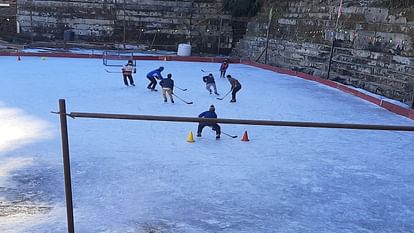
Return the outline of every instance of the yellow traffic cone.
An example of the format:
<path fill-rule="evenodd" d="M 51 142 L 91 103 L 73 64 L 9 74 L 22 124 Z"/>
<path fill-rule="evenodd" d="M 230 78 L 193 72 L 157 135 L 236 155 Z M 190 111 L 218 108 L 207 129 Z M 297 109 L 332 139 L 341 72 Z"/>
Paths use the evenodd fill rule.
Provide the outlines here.
<path fill-rule="evenodd" d="M 196 141 L 194 140 L 192 131 L 190 131 L 187 138 L 187 142 L 192 143 Z"/>

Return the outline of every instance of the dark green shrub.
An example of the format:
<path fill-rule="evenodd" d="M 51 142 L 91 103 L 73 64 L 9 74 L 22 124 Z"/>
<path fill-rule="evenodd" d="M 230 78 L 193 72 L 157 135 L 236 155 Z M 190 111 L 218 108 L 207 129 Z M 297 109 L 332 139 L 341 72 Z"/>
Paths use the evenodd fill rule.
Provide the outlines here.
<path fill-rule="evenodd" d="M 409 8 L 414 6 L 414 0 L 379 0 L 376 5 L 379 6 L 387 7 L 392 8 Z"/>
<path fill-rule="evenodd" d="M 260 7 L 260 0 L 224 0 L 224 9 L 231 12 L 233 16 L 255 16 L 258 11 Z"/>

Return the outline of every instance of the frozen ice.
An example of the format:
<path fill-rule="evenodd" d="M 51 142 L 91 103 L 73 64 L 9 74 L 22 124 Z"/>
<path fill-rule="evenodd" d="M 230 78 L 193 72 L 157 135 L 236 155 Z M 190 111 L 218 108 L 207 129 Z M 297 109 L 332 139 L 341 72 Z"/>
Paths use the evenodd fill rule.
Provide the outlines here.
<path fill-rule="evenodd" d="M 221 124 L 223 132 L 240 136 L 236 139 L 224 136 L 216 141 L 214 132 L 206 128 L 195 143 L 186 143 L 187 133 L 196 131 L 197 123 L 184 123 L 68 118 L 75 226 L 76 232 L 88 233 L 147 232 L 319 232 L 412 232 L 414 228 L 414 132 L 408 132 L 231 125 Z M 20 62 L 14 57 L 0 57 L 0 232 L 66 232 L 66 219 L 59 117 L 50 111 L 58 111 L 58 99 L 65 98 L 68 112 L 90 112 L 195 117 L 214 103 L 219 118 L 225 118 L 397 125 L 414 125 L 413 121 L 393 113 L 353 96 L 317 83 L 240 64 L 230 64 L 228 73 L 240 80 L 242 87 L 235 104 L 229 103 L 229 97 L 221 101 L 210 95 L 202 82 L 203 70 L 211 70 L 216 80 L 218 91 L 224 94 L 231 88 L 228 81 L 219 77 L 219 63 L 156 61 L 137 61 L 137 72 L 134 76 L 136 87 L 124 87 L 120 73 L 107 73 L 105 69 L 120 71 L 120 67 L 104 67 L 101 59 L 89 59 L 22 57 Z M 144 74 L 160 66 L 165 66 L 164 74 L 171 73 L 176 84 L 188 91 L 175 90 L 175 94 L 195 104 L 188 105 L 178 100 L 173 104 L 164 104 L 161 92 L 151 92 L 146 89 L 148 82 Z M 249 134 L 250 142 L 240 142 L 245 129 Z"/>

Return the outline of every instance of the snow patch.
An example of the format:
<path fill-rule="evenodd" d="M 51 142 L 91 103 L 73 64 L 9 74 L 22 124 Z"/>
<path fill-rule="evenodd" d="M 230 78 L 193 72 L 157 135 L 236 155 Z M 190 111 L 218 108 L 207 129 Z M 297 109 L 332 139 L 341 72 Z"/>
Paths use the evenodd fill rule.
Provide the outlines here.
<path fill-rule="evenodd" d="M 28 115 L 21 110 L 16 108 L 12 108 L 0 107 L 0 153 L 16 149 L 25 145 L 32 142 L 46 138 L 51 136 L 49 128 L 52 128 L 44 121 Z"/>

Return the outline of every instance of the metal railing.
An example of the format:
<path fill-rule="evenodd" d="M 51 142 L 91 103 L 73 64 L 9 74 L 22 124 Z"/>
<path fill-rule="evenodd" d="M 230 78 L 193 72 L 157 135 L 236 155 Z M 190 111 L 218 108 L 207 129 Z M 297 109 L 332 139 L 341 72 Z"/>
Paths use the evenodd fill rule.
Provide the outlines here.
<path fill-rule="evenodd" d="M 284 121 L 260 120 L 232 119 L 226 119 L 222 118 L 212 119 L 189 117 L 165 116 L 143 115 L 117 114 L 98 113 L 76 112 L 67 113 L 65 101 L 64 99 L 59 99 L 59 112 L 51 112 L 60 115 L 62 148 L 64 171 L 67 217 L 68 233 L 74 233 L 74 221 L 73 212 L 72 191 L 70 165 L 68 136 L 67 117 L 76 118 L 114 119 L 123 120 L 136 120 L 178 122 L 203 122 L 212 123 L 235 124 L 249 125 L 266 126 L 304 127 L 313 128 L 326 128 L 347 129 L 370 130 L 381 130 L 404 131 L 410 131 L 414 132 L 414 126 L 383 125 L 363 124 L 324 123 L 322 122 L 306 122 Z"/>

